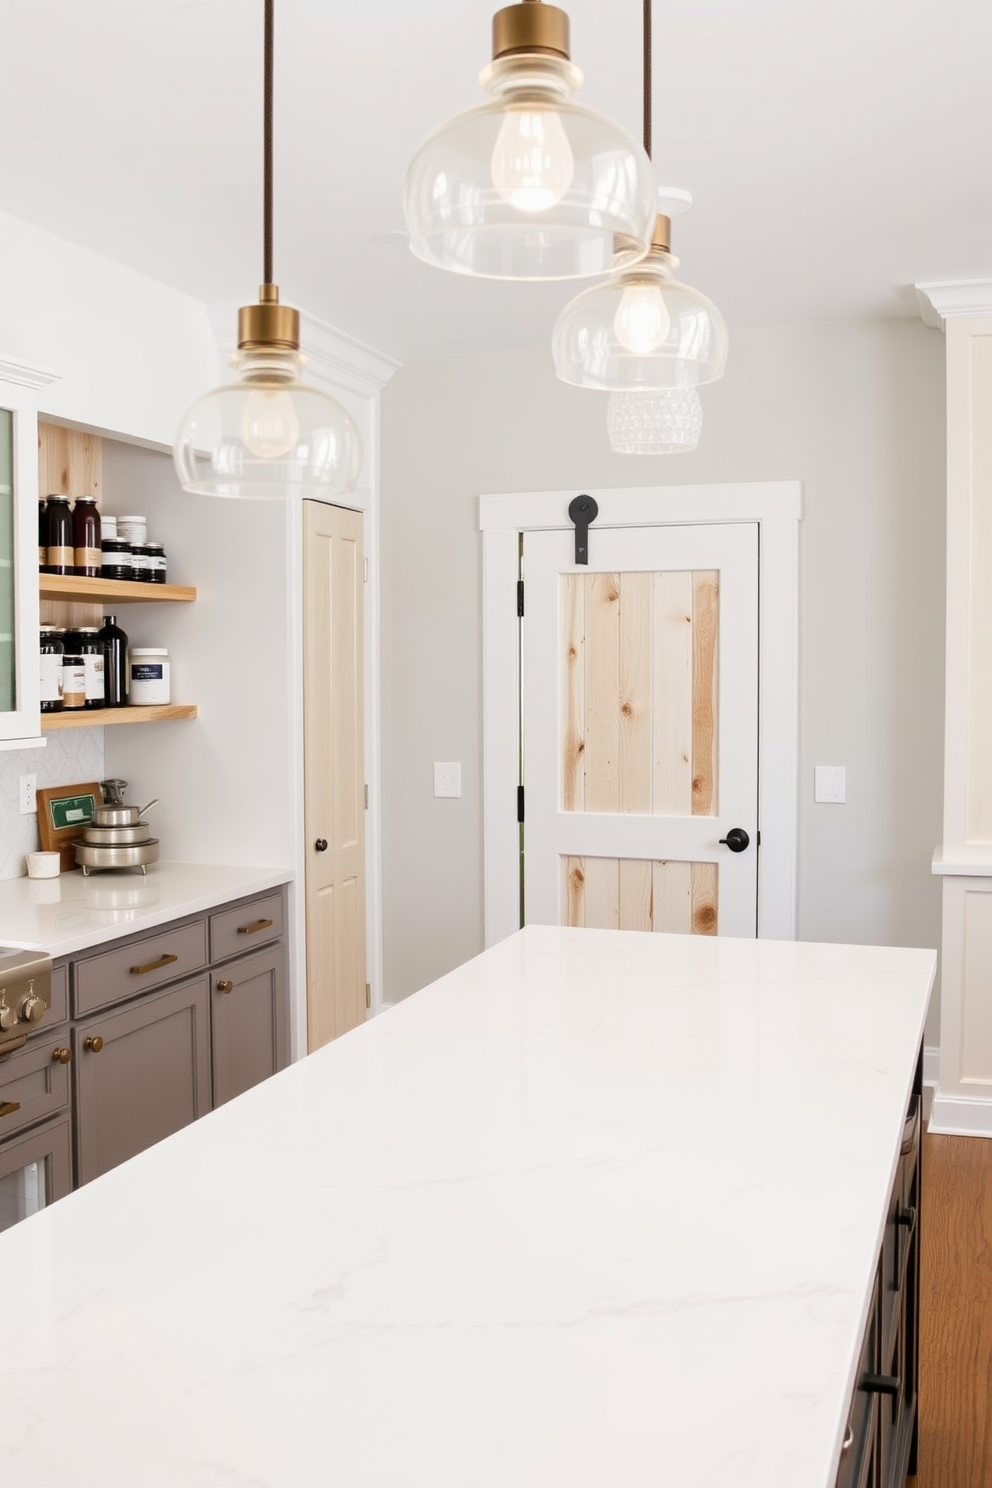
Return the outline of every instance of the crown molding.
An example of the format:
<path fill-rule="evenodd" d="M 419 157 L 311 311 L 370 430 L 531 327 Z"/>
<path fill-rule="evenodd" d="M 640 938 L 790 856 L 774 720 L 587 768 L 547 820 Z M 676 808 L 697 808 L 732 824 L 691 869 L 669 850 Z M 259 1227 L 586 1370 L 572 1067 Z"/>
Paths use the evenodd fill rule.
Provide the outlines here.
<path fill-rule="evenodd" d="M 400 367 L 400 363 L 362 342 L 343 333 L 306 311 L 301 309 L 301 350 L 307 359 L 306 379 L 318 385 L 347 389 L 357 394 L 367 396 L 376 394 Z M 237 349 L 237 304 L 216 304 L 206 306 L 207 317 L 222 363 L 226 368 L 226 358 Z"/>
<path fill-rule="evenodd" d="M 987 314 L 992 314 L 992 279 L 922 284 L 915 285 L 921 319 L 929 326 L 942 329 L 949 318 Z"/>
<path fill-rule="evenodd" d="M 39 389 L 48 386 L 61 379 L 63 374 L 31 364 L 0 356 L 0 380 L 29 388 Z"/>

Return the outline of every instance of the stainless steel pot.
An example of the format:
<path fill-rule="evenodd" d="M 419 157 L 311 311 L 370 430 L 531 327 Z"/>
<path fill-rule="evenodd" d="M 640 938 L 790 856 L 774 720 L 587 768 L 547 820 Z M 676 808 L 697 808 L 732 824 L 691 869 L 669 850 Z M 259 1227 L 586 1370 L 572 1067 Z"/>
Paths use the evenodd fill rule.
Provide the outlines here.
<path fill-rule="evenodd" d="M 159 802 L 157 797 L 144 806 L 104 805 L 96 806 L 93 815 L 93 825 L 99 828 L 134 826 L 139 823 L 143 814 Z"/>
<path fill-rule="evenodd" d="M 147 823 L 140 822 L 133 826 L 106 827 L 88 826 L 84 829 L 82 841 L 87 844 L 102 846 L 125 846 L 141 844 L 150 840 L 150 830 Z"/>
<path fill-rule="evenodd" d="M 152 838 L 142 843 L 119 847 L 99 845 L 78 841 L 73 844 L 77 863 L 83 868 L 84 876 L 92 870 L 123 869 L 140 867 L 143 874 L 147 865 L 159 859 L 159 840 Z"/>

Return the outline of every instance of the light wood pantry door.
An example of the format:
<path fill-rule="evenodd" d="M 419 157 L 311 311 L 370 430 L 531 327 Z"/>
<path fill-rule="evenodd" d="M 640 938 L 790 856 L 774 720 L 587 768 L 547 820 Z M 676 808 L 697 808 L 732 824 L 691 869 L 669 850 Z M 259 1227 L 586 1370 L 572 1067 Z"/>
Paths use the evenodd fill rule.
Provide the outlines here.
<path fill-rule="evenodd" d="M 304 732 L 308 1047 L 312 1051 L 364 1021 L 366 1009 L 363 699 L 363 516 L 358 512 L 309 501 L 304 503 Z"/>
<path fill-rule="evenodd" d="M 524 917 L 526 922 L 754 937 L 757 923 L 758 535 L 756 523 L 589 530 L 589 567 L 575 566 L 573 531 L 527 532 L 523 543 L 522 695 L 524 822 Z"/>

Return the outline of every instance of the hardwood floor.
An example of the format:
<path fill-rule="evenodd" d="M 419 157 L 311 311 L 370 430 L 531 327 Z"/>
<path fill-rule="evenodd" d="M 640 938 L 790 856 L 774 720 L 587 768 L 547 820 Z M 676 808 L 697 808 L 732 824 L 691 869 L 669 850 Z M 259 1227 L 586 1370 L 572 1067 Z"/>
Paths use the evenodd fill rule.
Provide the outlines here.
<path fill-rule="evenodd" d="M 992 1139 L 924 1136 L 921 1230 L 920 1430 L 918 1475 L 908 1480 L 912 1488 L 992 1488 L 992 1421 L 988 1412 L 992 1396 Z"/>

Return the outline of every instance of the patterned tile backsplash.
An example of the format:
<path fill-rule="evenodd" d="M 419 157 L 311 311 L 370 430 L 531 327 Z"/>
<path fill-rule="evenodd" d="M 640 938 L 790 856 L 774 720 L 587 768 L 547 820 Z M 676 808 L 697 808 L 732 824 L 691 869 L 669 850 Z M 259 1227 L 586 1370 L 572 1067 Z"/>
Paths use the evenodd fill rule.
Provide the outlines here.
<path fill-rule="evenodd" d="M 38 787 L 84 783 L 101 780 L 104 775 L 104 729 L 99 727 L 83 727 L 51 733 L 45 749 L 0 751 L 0 880 L 23 876 L 26 871 L 25 854 L 39 847 L 37 814 L 19 815 L 19 780 L 23 774 L 36 774 Z"/>

